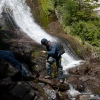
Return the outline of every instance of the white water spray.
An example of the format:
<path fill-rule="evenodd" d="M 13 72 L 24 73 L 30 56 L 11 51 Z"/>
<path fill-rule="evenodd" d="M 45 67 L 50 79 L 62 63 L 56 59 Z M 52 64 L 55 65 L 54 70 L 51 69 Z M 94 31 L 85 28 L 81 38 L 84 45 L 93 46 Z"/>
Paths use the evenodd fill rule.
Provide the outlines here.
<path fill-rule="evenodd" d="M 37 24 L 36 23 L 34 20 L 33 16 L 32 16 L 30 8 L 29 8 L 25 2 L 25 0 L 1 0 L 0 3 L 0 14 L 2 13 L 3 9 L 3 8 L 8 9 L 10 9 L 10 12 L 13 18 L 16 23 L 24 33 L 25 33 L 31 38 L 37 42 L 40 43 L 40 42 L 42 38 L 46 38 L 51 41 L 58 41 L 58 39 L 57 39 L 54 37 L 53 37 L 47 33 Z M 76 60 L 71 54 L 66 51 L 66 53 L 62 55 L 62 60 L 63 70 L 65 70 L 71 67 L 75 67 L 76 66 L 81 64 L 79 63 L 83 61 L 79 60 Z"/>
<path fill-rule="evenodd" d="M 81 94 L 79 91 L 75 90 L 71 84 L 69 84 L 70 90 L 67 91 L 73 99 L 75 97 L 80 94 Z"/>

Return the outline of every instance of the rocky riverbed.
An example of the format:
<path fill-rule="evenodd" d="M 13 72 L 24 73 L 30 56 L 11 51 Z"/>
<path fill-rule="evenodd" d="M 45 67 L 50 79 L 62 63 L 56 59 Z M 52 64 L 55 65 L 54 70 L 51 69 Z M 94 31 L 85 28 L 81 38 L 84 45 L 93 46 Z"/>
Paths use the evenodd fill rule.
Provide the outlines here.
<path fill-rule="evenodd" d="M 8 81 L 7 80 L 6 84 L 0 85 L 0 99 L 3 100 L 18 100 L 16 99 L 23 100 L 74 100 L 71 98 L 75 97 L 75 100 L 84 100 L 82 99 L 89 100 L 97 100 L 97 98 L 91 99 L 90 95 L 88 91 L 88 90 L 94 93 L 93 94 L 100 96 L 100 72 L 100 63 L 94 56 L 90 58 L 86 59 L 85 58 L 86 62 L 85 63 L 77 67 L 69 69 L 68 71 L 69 73 L 65 78 L 64 84 L 59 84 L 59 81 L 55 78 L 48 80 L 47 80 L 42 77 L 45 75 L 45 55 L 41 54 L 40 50 L 44 49 L 42 46 L 31 39 L 24 33 L 19 29 L 16 30 L 16 31 L 9 29 L 11 30 L 2 30 L 1 28 L 0 33 L 0 49 L 8 50 L 13 51 L 14 54 L 16 58 L 20 63 L 23 63 L 28 66 L 27 67 L 31 74 L 34 78 L 30 79 L 29 77 L 29 81 L 21 79 L 18 76 L 16 81 L 10 83 L 11 84 L 7 84 Z M 0 74 L 1 84 L 3 81 L 3 79 L 10 77 L 11 77 L 17 73 L 16 69 L 13 68 L 9 63 L 5 61 L 1 61 L 0 64 Z M 60 33 L 58 34 L 59 36 L 63 34 L 64 38 L 65 37 L 67 36 L 61 30 L 58 22 L 53 22 L 52 24 L 51 22 L 48 32 L 49 30 L 50 34 L 54 34 L 58 32 L 59 31 Z M 77 90 L 79 92 L 75 92 L 72 96 L 70 91 L 69 93 L 70 88 L 70 84 L 69 86 L 70 83 L 76 91 Z M 53 26 L 54 24 L 54 28 Z"/>
<path fill-rule="evenodd" d="M 26 34 L 21 31 L 19 27 L 11 28 L 13 27 L 6 18 L 6 14 L 4 13 L 5 18 L 7 27 L 5 29 L 5 23 L 3 24 L 0 23 L 0 25 L 4 25 L 0 30 L 0 49 L 3 50 L 8 50 L 13 52 L 15 56 L 15 57 L 20 63 L 25 65 L 30 73 L 31 77 L 24 78 L 22 77 L 18 74 L 18 70 L 14 69 L 14 67 L 7 62 L 3 60 L 0 63 L 0 100 L 18 100 L 16 99 L 23 100 L 73 100 L 74 97 L 74 100 L 97 100 L 97 98 L 91 98 L 90 94 L 100 95 L 100 73 L 99 75 L 100 67 L 100 62 L 97 60 L 95 55 L 86 59 L 83 60 L 87 61 L 83 64 L 74 68 L 69 69 L 66 71 L 70 73 L 66 75 L 65 76 L 64 84 L 60 84 L 56 77 L 52 77 L 54 78 L 50 80 L 44 79 L 45 71 L 45 64 L 46 56 L 40 52 L 40 51 L 44 49 L 41 45 L 37 43 L 33 40 L 29 38 Z M 48 29 L 45 29 L 48 33 L 61 37 L 68 40 L 71 37 L 63 32 L 59 23 L 56 19 L 48 25 Z M 15 80 L 13 81 L 10 80 L 10 77 L 14 77 Z M 55 72 L 57 68 L 53 67 L 53 72 Z M 51 15 L 52 19 L 56 16 Z M 3 22 L 3 19 L 0 19 L 0 22 Z M 5 81 L 4 79 L 9 79 Z M 90 93 L 90 91 L 92 92 L 94 93 Z"/>

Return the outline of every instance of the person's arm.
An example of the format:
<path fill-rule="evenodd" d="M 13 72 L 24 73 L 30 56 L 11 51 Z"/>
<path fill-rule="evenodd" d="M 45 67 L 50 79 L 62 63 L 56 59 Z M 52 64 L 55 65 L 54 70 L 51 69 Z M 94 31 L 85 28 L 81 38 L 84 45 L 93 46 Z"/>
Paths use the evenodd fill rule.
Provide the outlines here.
<path fill-rule="evenodd" d="M 45 50 L 42 51 L 42 53 L 47 53 L 45 54 L 51 55 L 55 54 L 56 50 L 56 45 L 53 44 L 50 51 L 48 48 L 47 51 Z"/>
<path fill-rule="evenodd" d="M 52 46 L 50 52 L 48 49 L 45 53 L 49 55 L 54 55 L 56 51 L 56 45 L 54 44 L 50 45 Z"/>
<path fill-rule="evenodd" d="M 56 50 L 56 48 L 54 47 L 52 47 L 51 51 L 46 51 L 45 53 L 49 55 L 54 55 Z"/>

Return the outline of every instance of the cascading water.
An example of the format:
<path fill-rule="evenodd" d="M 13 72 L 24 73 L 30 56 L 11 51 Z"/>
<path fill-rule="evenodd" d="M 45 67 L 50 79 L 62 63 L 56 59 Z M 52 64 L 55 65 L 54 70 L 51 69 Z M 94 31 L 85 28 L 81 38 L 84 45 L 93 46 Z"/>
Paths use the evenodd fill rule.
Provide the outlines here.
<path fill-rule="evenodd" d="M 54 41 L 59 42 L 59 39 L 50 35 L 47 33 L 37 24 L 36 23 L 30 11 L 30 9 L 25 2 L 25 0 L 1 0 L 0 3 L 0 15 L 5 8 L 6 10 L 4 11 L 10 10 L 10 12 L 9 12 L 16 23 L 21 30 L 25 33 L 31 38 L 37 42 L 40 43 L 40 42 L 42 38 L 46 38 L 51 41 Z M 69 48 L 65 46 L 66 54 L 65 52 L 62 56 L 62 60 L 63 70 L 65 70 L 78 65 L 82 62 L 82 60 L 76 59 L 77 58 L 71 55 L 71 50 L 69 53 Z"/>
<path fill-rule="evenodd" d="M 0 0 L 0 17 L 2 17 L 2 14 L 3 10 L 8 11 L 11 15 L 15 22 L 22 31 L 35 41 L 39 43 L 40 43 L 40 42 L 42 38 L 46 38 L 51 41 L 62 42 L 65 49 L 66 53 L 65 52 L 62 56 L 62 60 L 63 70 L 66 70 L 72 67 L 74 67 L 81 64 L 81 62 L 84 62 L 78 58 L 77 55 L 76 55 L 72 52 L 71 51 L 69 48 L 70 48 L 68 43 L 67 46 L 65 42 L 64 44 L 64 41 L 62 41 L 58 38 L 52 36 L 47 33 L 37 24 L 36 23 L 30 11 L 30 9 L 25 2 L 25 0 Z M 79 92 L 75 90 L 72 86 L 70 86 L 70 90 L 68 92 L 72 95 L 72 99 L 75 95 L 76 93 L 76 95 L 81 93 L 79 93 Z M 91 98 L 98 98 L 94 100 L 100 100 L 100 98 L 99 97 L 95 97 L 92 95 L 91 94 Z M 53 99 L 54 97 L 54 91 L 53 93 Z M 24 70 L 26 70 L 25 68 Z M 72 100 L 74 100 L 73 98 Z M 99 1 L 100 3 L 100 0 Z"/>

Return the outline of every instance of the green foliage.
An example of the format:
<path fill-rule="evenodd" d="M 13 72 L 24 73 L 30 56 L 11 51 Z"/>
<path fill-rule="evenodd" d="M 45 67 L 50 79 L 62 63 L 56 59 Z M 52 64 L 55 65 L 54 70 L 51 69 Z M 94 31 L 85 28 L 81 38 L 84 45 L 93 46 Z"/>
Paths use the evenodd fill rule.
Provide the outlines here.
<path fill-rule="evenodd" d="M 100 55 L 99 53 L 97 58 L 100 62 Z"/>
<path fill-rule="evenodd" d="M 83 43 L 86 41 L 93 46 L 95 46 L 100 47 L 100 27 L 99 29 L 100 23 L 100 18 L 97 17 L 93 10 L 95 8 L 99 6 L 96 4 L 92 4 L 91 6 L 91 3 L 95 0 L 41 0 L 42 2 L 42 7 L 47 15 L 51 14 L 50 13 L 50 9 L 53 10 L 54 10 L 54 6 L 57 12 L 56 13 L 59 20 L 62 25 L 65 32 L 68 33 L 72 33 L 70 34 L 75 35 L 79 37 L 80 37 Z"/>
<path fill-rule="evenodd" d="M 95 17 L 95 15 L 93 11 L 94 8 L 98 6 L 94 5 L 89 4 L 86 0 L 85 1 L 81 0 L 64 0 L 61 2 L 60 0 L 56 0 L 57 5 L 56 6 L 57 11 L 58 11 L 60 16 L 61 16 L 63 20 L 62 19 L 62 24 L 66 25 L 70 25 L 77 21 L 82 20 L 86 21 L 92 19 L 96 18 Z"/>
<path fill-rule="evenodd" d="M 75 35 L 80 36 L 83 41 L 88 41 L 91 45 L 96 46 L 100 46 L 100 41 L 99 43 L 100 39 L 100 31 L 99 27 L 94 24 L 93 21 L 83 22 L 85 21 L 80 21 L 72 25 L 72 34 Z"/>
<path fill-rule="evenodd" d="M 70 0 L 65 1 L 67 0 L 63 1 L 64 2 L 56 6 L 56 8 L 60 16 L 62 16 L 62 20 L 63 18 L 62 23 L 62 24 L 66 25 L 65 26 L 72 23 L 73 21 L 77 20 L 75 16 L 76 12 L 76 5 Z"/>
<path fill-rule="evenodd" d="M 67 32 L 69 35 L 71 33 L 70 29 L 71 31 L 70 26 L 65 26 L 64 28 L 64 32 Z"/>
<path fill-rule="evenodd" d="M 54 6 L 53 1 L 49 0 L 40 0 L 41 2 L 42 8 L 46 15 L 50 15 L 50 9 L 51 11 L 54 10 Z"/>
<path fill-rule="evenodd" d="M 97 40 L 92 41 L 92 43 L 91 43 L 93 46 L 100 47 L 100 40 L 96 39 Z"/>

